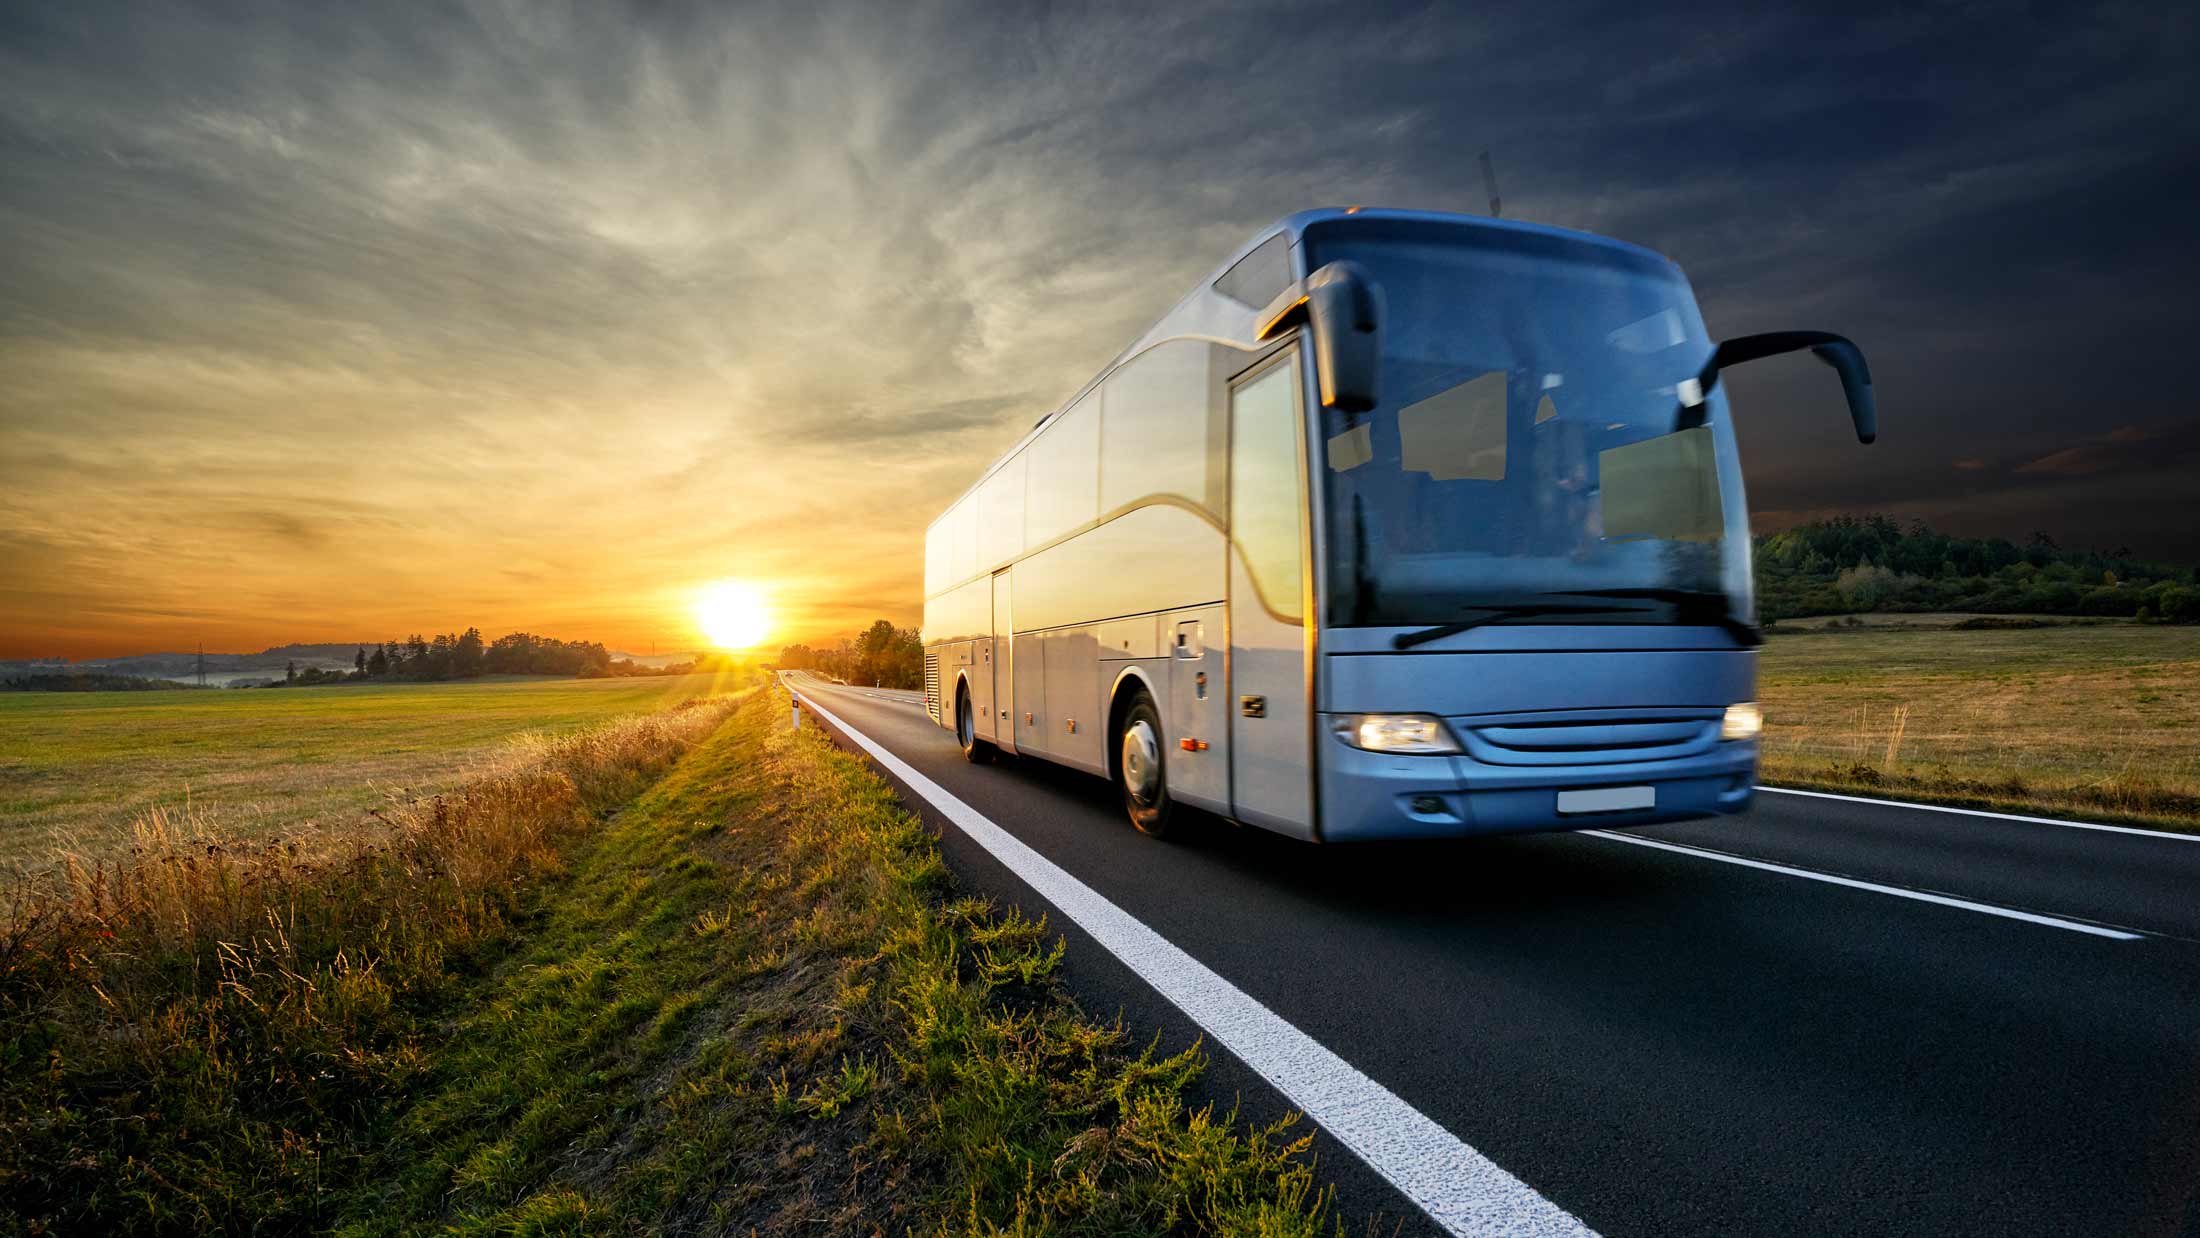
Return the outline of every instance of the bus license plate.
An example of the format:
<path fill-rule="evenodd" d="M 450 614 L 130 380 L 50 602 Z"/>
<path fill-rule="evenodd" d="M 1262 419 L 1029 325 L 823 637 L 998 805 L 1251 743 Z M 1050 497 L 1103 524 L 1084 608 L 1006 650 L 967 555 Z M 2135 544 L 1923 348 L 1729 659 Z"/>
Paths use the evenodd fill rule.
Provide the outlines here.
<path fill-rule="evenodd" d="M 1557 793 L 1557 812 L 1563 815 L 1603 813 L 1649 809 L 1655 806 L 1655 789 L 1650 786 L 1627 787 L 1561 791 Z"/>

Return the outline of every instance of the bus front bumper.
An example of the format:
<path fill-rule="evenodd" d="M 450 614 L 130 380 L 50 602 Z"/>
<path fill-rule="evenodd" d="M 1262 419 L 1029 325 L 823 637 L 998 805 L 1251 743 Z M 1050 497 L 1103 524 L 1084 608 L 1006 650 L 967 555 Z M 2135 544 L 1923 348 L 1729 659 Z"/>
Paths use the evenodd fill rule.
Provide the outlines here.
<path fill-rule="evenodd" d="M 1634 826 L 1744 812 L 1752 799 L 1757 761 L 1754 741 L 1723 742 L 1706 752 L 1665 760 L 1596 762 L 1592 753 L 1580 764 L 1533 767 L 1492 765 L 1466 755 L 1410 755 L 1370 752 L 1345 743 L 1321 727 L 1320 837 L 1325 841 L 1433 838 Z M 1567 796 L 1569 808 L 1587 799 L 1596 811 L 1561 811 L 1561 792 L 1612 791 L 1609 796 Z M 1600 800 L 1647 803 L 1647 807 L 1602 808 Z"/>

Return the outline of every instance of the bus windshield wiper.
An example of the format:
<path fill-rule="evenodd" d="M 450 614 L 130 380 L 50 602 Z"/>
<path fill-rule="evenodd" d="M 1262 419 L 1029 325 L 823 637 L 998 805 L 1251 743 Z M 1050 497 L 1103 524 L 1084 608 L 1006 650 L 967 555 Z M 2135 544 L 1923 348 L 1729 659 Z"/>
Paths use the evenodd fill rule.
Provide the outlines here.
<path fill-rule="evenodd" d="M 1584 614 L 1641 613 L 1641 608 L 1568 604 L 1564 603 L 1527 603 L 1507 605 L 1478 605 L 1471 608 L 1485 613 L 1474 618 L 1395 635 L 1391 642 L 1394 649 L 1402 650 L 1440 639 L 1481 626 L 1512 618 L 1549 614 Z"/>
<path fill-rule="evenodd" d="M 1734 616 L 1728 596 L 1722 592 L 1659 587 L 1605 589 L 1563 591 L 1564 596 L 1646 600 L 1671 603 L 1678 606 L 1683 624 L 1705 623 L 1720 627 L 1746 648 L 1764 644 L 1760 630 Z"/>

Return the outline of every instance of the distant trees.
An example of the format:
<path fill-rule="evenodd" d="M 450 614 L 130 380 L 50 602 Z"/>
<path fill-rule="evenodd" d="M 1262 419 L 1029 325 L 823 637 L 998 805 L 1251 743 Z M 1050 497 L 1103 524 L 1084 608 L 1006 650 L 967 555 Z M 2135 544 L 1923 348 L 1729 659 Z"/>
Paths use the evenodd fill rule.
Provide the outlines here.
<path fill-rule="evenodd" d="M 478 653 L 464 653 L 465 637 L 460 638 L 459 659 L 477 659 L 481 670 L 475 673 L 598 676 L 610 673 L 612 660 L 604 646 L 595 642 L 571 642 L 525 633 L 515 633 L 498 638 L 484 649 L 479 649 L 479 632 L 468 630 Z"/>
<path fill-rule="evenodd" d="M 878 619 L 855 638 L 844 638 L 833 648 L 818 650 L 804 644 L 789 645 L 782 650 L 777 664 L 786 669 L 805 669 L 853 683 L 898 688 L 921 687 L 923 648 L 917 629 L 897 627 L 890 620 Z"/>
<path fill-rule="evenodd" d="M 0 691 L 81 692 L 127 690 L 195 690 L 197 686 L 177 681 L 103 672 L 75 671 L 37 672 L 0 678 Z"/>
<path fill-rule="evenodd" d="M 418 634 L 356 650 L 352 671 L 299 669 L 293 660 L 286 669 L 285 683 L 301 686 L 356 681 L 442 681 L 492 675 L 542 675 L 580 677 L 656 673 L 623 661 L 615 663 L 602 643 L 564 640 L 517 632 L 486 642 L 477 626 L 463 631 L 437 635 L 431 639 Z M 667 671 L 686 671 L 689 667 L 663 668 Z"/>
<path fill-rule="evenodd" d="M 1820 520 L 1754 541 L 1759 611 L 1766 620 L 1861 611 L 1959 611 L 2113 616 L 2177 623 L 2200 622 L 2200 570 L 2134 559 L 2125 548 L 2110 552 L 2066 550 L 2044 532 L 2034 532 L 2023 547 L 2005 539 L 1966 539 L 1940 534 L 1918 521 L 1905 526 L 1884 515 Z"/>

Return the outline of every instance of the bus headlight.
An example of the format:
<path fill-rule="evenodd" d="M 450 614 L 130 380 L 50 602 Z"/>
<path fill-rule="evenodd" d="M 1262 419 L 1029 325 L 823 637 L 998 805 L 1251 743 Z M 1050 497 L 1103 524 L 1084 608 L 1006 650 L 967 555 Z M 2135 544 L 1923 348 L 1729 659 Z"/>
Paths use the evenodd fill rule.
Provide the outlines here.
<path fill-rule="evenodd" d="M 1408 714 L 1358 714 L 1339 716 L 1332 725 L 1336 733 L 1344 743 L 1369 751 L 1412 754 L 1456 754 L 1462 750 L 1439 719 L 1430 715 Z"/>
<path fill-rule="evenodd" d="M 1730 741 L 1756 739 L 1763 729 L 1763 714 L 1755 702 L 1741 702 L 1728 706 L 1724 715 L 1721 731 L 1721 739 Z"/>

